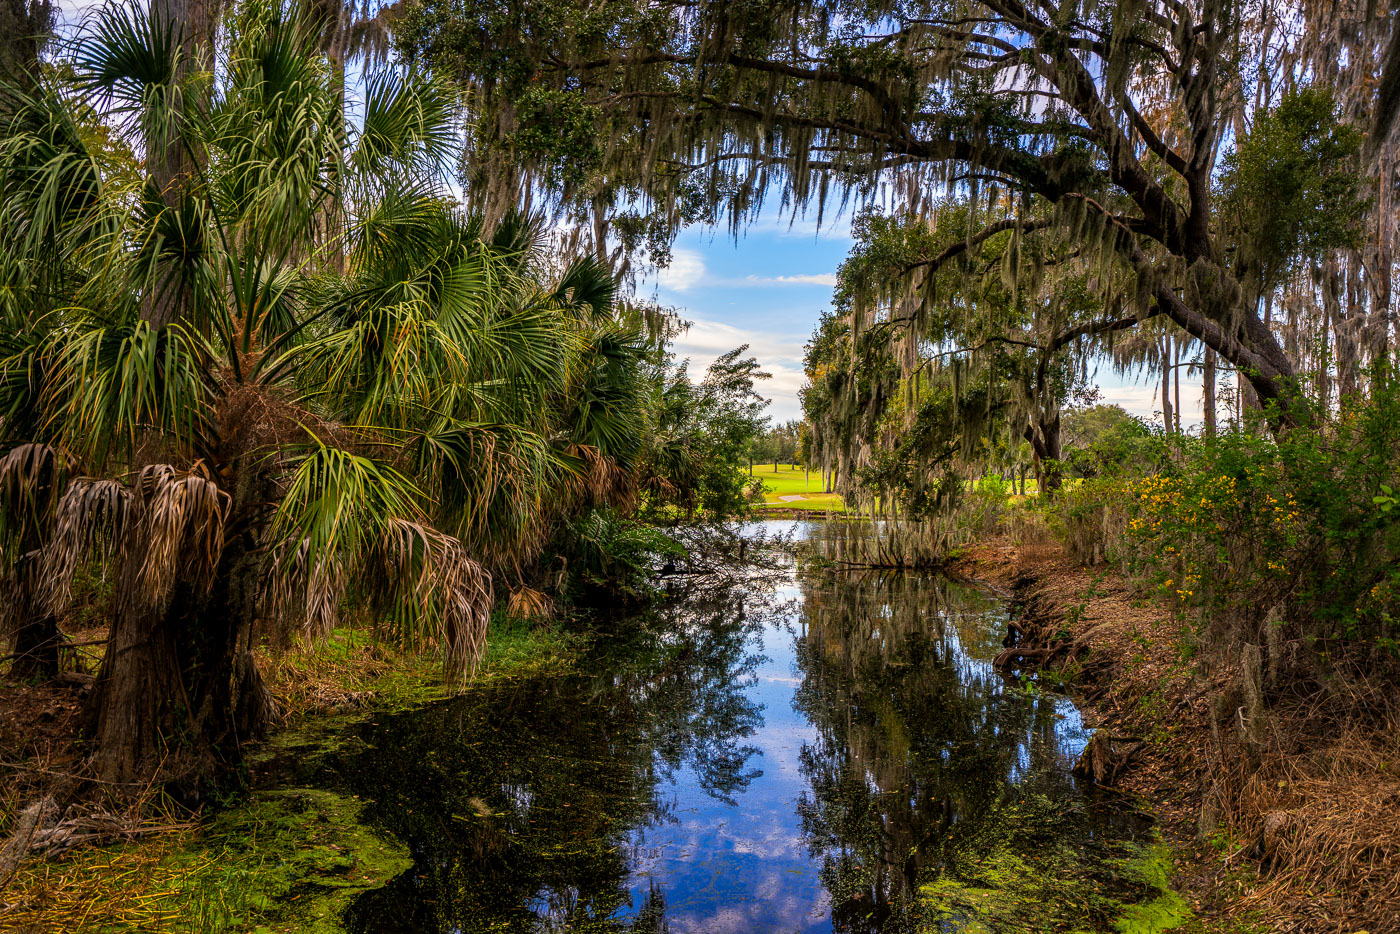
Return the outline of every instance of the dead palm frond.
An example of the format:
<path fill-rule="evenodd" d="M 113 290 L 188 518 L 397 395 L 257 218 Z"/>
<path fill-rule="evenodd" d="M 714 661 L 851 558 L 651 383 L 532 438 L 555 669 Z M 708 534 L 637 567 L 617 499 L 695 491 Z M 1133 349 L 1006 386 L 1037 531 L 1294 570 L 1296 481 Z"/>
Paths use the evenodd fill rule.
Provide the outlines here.
<path fill-rule="evenodd" d="M 148 606 L 158 606 L 168 598 L 178 580 L 206 590 L 212 580 L 224 547 L 225 522 L 232 497 L 200 471 L 181 471 L 165 463 L 144 467 L 135 478 L 133 521 L 126 524 L 121 543 L 124 563 L 139 562 L 138 590 L 130 595 Z"/>
<path fill-rule="evenodd" d="M 507 613 L 512 617 L 522 620 L 537 620 L 546 619 L 553 615 L 555 607 L 554 601 L 545 593 L 530 587 L 521 587 L 511 593 L 507 601 Z"/>
<path fill-rule="evenodd" d="M 69 483 L 56 509 L 53 533 L 45 544 L 43 559 L 43 601 L 55 614 L 65 611 L 70 600 L 73 577 L 82 562 L 92 556 L 113 557 L 128 523 L 133 501 L 133 491 L 119 480 L 79 477 Z"/>

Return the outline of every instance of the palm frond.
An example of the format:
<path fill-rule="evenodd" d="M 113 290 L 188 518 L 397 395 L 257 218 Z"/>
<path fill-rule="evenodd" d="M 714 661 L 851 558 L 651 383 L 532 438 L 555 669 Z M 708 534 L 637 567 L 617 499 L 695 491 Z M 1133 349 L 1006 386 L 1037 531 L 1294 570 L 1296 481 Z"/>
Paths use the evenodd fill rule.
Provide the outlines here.
<path fill-rule="evenodd" d="M 368 76 L 362 125 L 350 156 L 351 164 L 361 177 L 373 179 L 392 173 L 420 176 L 444 176 L 455 162 L 460 130 L 457 119 L 458 105 L 454 92 L 441 80 L 420 69 L 385 69 Z"/>
<path fill-rule="evenodd" d="M 395 519 L 389 523 L 371 566 L 377 573 L 376 593 L 385 612 L 383 626 L 393 632 L 400 644 L 419 647 L 433 643 L 441 650 L 449 675 L 460 678 L 473 673 L 485 650 L 487 629 L 494 597 L 491 576 L 471 558 L 458 540 L 420 522 Z"/>
<path fill-rule="evenodd" d="M 167 464 L 153 464 L 140 469 L 133 486 L 133 521 L 124 524 L 121 544 L 123 565 L 138 569 L 134 592 L 123 595 L 154 607 L 168 598 L 178 581 L 206 589 L 212 580 L 224 547 L 225 525 L 231 498 L 210 478 L 198 472 L 181 470 Z"/>
<path fill-rule="evenodd" d="M 156 329 L 143 321 L 130 326 L 92 329 L 64 336 L 52 352 L 52 376 L 45 388 L 42 404 L 63 443 L 92 463 L 100 463 L 115 449 L 128 452 L 135 450 L 145 432 L 152 431 L 181 450 L 192 451 L 207 442 L 210 388 L 204 372 L 209 352 L 204 342 L 177 323 Z"/>
<path fill-rule="evenodd" d="M 180 26 L 159 4 L 109 3 L 98 9 L 78 45 L 73 65 L 83 87 L 99 95 L 99 106 L 114 118 L 134 125 L 145 139 L 170 139 L 182 108 L 181 58 L 184 36 Z"/>
<path fill-rule="evenodd" d="M 598 324 L 610 320 L 617 294 L 617 282 L 611 270 L 591 255 L 576 259 L 565 269 L 549 298 L 559 307 L 591 323 Z"/>
<path fill-rule="evenodd" d="M 43 602 L 55 614 L 64 612 L 71 598 L 71 585 L 76 570 L 90 555 L 99 554 L 109 558 L 115 554 L 128 523 L 133 501 L 133 490 L 117 480 L 79 477 L 68 484 L 56 509 L 52 533 L 44 547 L 43 560 Z"/>
<path fill-rule="evenodd" d="M 422 519 L 416 503 L 423 495 L 396 470 L 346 451 L 319 444 L 294 471 L 269 533 L 274 561 L 267 600 L 282 618 L 300 618 L 308 637 L 321 640 L 340 622 L 340 606 L 350 580 L 357 580 L 383 617 L 379 622 L 403 644 L 418 647 L 431 643 L 442 650 L 450 672 L 459 675 L 473 669 L 482 652 L 493 597 L 490 577 L 456 539 L 432 528 Z"/>
<path fill-rule="evenodd" d="M 409 449 L 420 474 L 434 478 L 440 524 L 452 529 L 471 549 L 497 568 L 508 567 L 534 556 L 543 544 L 545 499 L 566 473 L 559 455 L 543 437 L 519 426 L 505 423 L 453 423 L 449 428 L 423 433 Z"/>
<path fill-rule="evenodd" d="M 392 518 L 418 518 L 420 493 L 408 479 L 390 467 L 318 441 L 292 472 L 268 533 L 275 560 L 268 597 L 278 616 L 301 619 L 309 636 L 322 640 L 340 621 L 340 603 L 350 574 L 385 534 Z"/>

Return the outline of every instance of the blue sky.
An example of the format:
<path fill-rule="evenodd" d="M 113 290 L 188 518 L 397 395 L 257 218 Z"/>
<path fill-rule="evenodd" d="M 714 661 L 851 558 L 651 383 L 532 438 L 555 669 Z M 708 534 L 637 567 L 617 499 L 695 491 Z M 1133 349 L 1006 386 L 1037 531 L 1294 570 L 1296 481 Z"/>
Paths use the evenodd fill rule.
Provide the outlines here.
<path fill-rule="evenodd" d="M 814 223 L 800 221 L 793 226 L 775 215 L 763 217 L 737 241 L 724 230 L 693 228 L 683 232 L 674 247 L 672 264 L 666 269 L 638 283 L 638 292 L 675 308 L 692 326 L 676 343 L 677 357 L 691 357 L 694 371 L 700 372 L 716 356 L 746 342 L 771 377 L 761 389 L 772 401 L 770 413 L 776 423 L 801 417 L 798 393 L 805 378 L 802 371 L 803 348 L 825 310 L 829 309 L 836 270 L 851 246 L 848 218 L 818 229 Z"/>
<path fill-rule="evenodd" d="M 800 219 L 792 225 L 775 211 L 768 211 L 736 241 L 725 229 L 691 228 L 682 233 L 674 248 L 671 267 L 638 282 L 638 292 L 674 308 L 693 325 L 676 343 L 677 357 L 690 358 L 697 374 L 720 354 L 744 343 L 772 377 L 761 389 L 772 400 L 770 414 L 776 423 L 801 417 L 798 393 L 805 379 L 802 370 L 803 348 L 825 310 L 829 309 L 836 270 L 851 246 L 849 215 L 826 221 L 819 229 L 814 221 Z M 1146 380 L 1118 377 L 1105 365 L 1094 378 L 1103 393 L 1104 401 L 1119 404 L 1132 414 L 1160 422 L 1157 374 L 1145 374 Z M 1199 377 L 1183 378 L 1181 388 L 1183 419 L 1189 426 L 1201 420 L 1201 390 Z"/>
<path fill-rule="evenodd" d="M 836 270 L 851 246 L 849 213 L 827 218 L 819 229 L 814 216 L 792 223 L 775 208 L 769 208 L 735 240 L 726 229 L 691 228 L 683 232 L 675 245 L 671 267 L 638 282 L 638 293 L 672 307 L 693 324 L 676 344 L 677 356 L 691 359 L 693 372 L 700 373 L 718 355 L 744 343 L 772 377 L 763 387 L 774 423 L 802 417 L 798 393 L 803 383 L 802 352 L 823 311 L 829 308 Z M 1149 374 L 1145 382 L 1115 376 L 1106 366 L 1097 378 L 1106 402 L 1117 403 L 1134 415 L 1160 421 L 1156 389 L 1157 378 Z M 59 0 L 60 33 L 72 35 L 80 18 L 103 0 Z M 1200 380 L 1183 378 L 1181 389 L 1185 423 L 1194 424 L 1201 420 Z M 358 84 L 358 69 L 352 69 L 352 84 Z"/>

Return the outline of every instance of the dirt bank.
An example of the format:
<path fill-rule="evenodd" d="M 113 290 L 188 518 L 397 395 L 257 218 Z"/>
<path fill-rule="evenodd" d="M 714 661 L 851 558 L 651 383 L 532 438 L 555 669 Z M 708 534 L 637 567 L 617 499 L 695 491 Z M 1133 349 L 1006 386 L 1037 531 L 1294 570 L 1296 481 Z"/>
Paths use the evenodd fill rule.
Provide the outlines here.
<path fill-rule="evenodd" d="M 1148 800 L 1161 819 L 1163 834 L 1175 853 L 1175 886 L 1198 913 L 1189 930 L 1243 932 L 1315 932 L 1377 934 L 1400 931 L 1400 797 L 1395 731 L 1362 726 L 1355 718 L 1326 733 L 1301 728 L 1306 713 L 1282 704 L 1270 710 L 1272 737 L 1247 749 L 1233 740 L 1231 712 L 1236 671 L 1224 664 L 1204 665 L 1197 658 L 1193 633 L 1160 597 L 1138 593 L 1108 565 L 1087 568 L 1070 561 L 1058 545 L 991 542 L 970 549 L 950 570 L 1004 591 L 1016 607 L 1014 619 L 1047 646 L 1051 669 L 1044 676 L 1066 682 L 1102 741 L 1096 765 L 1105 783 Z M 1034 652 L 1022 664 L 1033 668 Z"/>

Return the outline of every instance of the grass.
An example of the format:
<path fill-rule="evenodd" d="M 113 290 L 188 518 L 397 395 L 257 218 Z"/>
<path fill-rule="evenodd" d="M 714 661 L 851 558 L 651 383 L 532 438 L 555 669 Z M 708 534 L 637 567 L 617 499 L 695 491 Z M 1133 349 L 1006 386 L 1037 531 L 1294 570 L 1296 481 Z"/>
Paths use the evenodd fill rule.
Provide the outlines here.
<path fill-rule="evenodd" d="M 845 513 L 845 506 L 839 494 L 823 492 L 820 470 L 809 473 L 800 466 L 788 465 L 754 464 L 753 476 L 762 478 L 765 497 L 764 507 L 779 509 L 795 509 L 828 511 Z M 800 496 L 804 498 L 790 501 L 781 498 L 785 496 Z"/>

